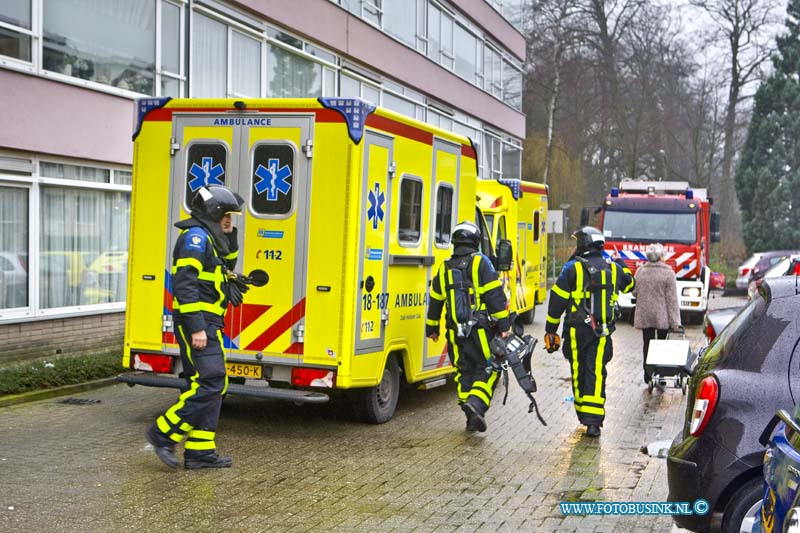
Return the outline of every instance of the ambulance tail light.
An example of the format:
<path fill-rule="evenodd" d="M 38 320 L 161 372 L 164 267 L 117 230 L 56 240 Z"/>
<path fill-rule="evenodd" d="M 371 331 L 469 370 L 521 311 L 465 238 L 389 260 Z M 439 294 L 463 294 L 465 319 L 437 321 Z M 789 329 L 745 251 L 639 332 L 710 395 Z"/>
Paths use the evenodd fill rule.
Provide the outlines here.
<path fill-rule="evenodd" d="M 133 368 L 136 370 L 148 371 L 158 373 L 172 373 L 172 357 L 164 354 L 142 353 L 135 353 Z"/>
<path fill-rule="evenodd" d="M 503 205 L 503 198 L 501 197 L 497 197 L 494 201 L 490 207 L 492 209 L 497 208 Z"/>
<path fill-rule="evenodd" d="M 291 382 L 293 386 L 312 387 L 334 388 L 336 380 L 336 372 L 332 370 L 300 367 L 292 368 Z"/>
<path fill-rule="evenodd" d="M 719 386 L 716 379 L 712 376 L 708 376 L 703 379 L 698 388 L 692 412 L 689 431 L 690 435 L 696 437 L 700 435 L 707 425 L 714 411 L 718 401 L 719 393 Z"/>

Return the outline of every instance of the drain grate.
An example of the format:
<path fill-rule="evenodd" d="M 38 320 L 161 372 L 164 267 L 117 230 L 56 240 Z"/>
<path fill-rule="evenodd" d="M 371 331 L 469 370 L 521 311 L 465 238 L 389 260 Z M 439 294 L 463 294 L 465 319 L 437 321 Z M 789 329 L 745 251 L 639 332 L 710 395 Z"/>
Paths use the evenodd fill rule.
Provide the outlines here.
<path fill-rule="evenodd" d="M 58 403 L 74 405 L 81 405 L 96 404 L 102 402 L 96 399 L 76 398 L 67 398 L 59 401 Z"/>

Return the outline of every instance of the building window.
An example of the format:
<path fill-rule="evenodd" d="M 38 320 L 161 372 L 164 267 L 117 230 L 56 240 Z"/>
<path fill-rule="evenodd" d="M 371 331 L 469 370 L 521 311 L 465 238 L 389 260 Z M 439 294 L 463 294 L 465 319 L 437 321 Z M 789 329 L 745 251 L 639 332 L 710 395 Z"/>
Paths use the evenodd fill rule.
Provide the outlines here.
<path fill-rule="evenodd" d="M 41 191 L 39 266 L 39 309 L 48 309 L 90 304 L 125 302 L 127 279 L 128 242 L 130 207 L 130 193 L 90 190 L 81 188 L 42 186 Z"/>
<path fill-rule="evenodd" d="M 455 28 L 455 48 L 456 52 L 455 63 L 455 72 L 461 77 L 466 80 L 474 83 L 477 70 L 477 38 L 458 23 Z"/>
<path fill-rule="evenodd" d="M 521 110 L 522 96 L 522 72 L 513 67 L 510 63 L 503 61 L 503 101 L 514 109 Z"/>
<path fill-rule="evenodd" d="M 436 204 L 435 231 L 435 241 L 437 245 L 447 246 L 450 244 L 452 227 L 453 207 L 453 188 L 448 184 L 440 183 L 437 188 Z"/>
<path fill-rule="evenodd" d="M 383 9 L 383 16 L 384 28 L 387 33 L 396 37 L 405 43 L 412 47 L 416 47 L 417 31 L 417 18 L 416 9 L 418 6 L 416 2 L 412 3 L 407 0 L 384 0 Z"/>
<path fill-rule="evenodd" d="M 0 55 L 7 56 L 27 62 L 32 62 L 32 19 L 31 0 L 7 0 L 0 4 Z"/>
<path fill-rule="evenodd" d="M 109 0 L 102 2 L 90 0 L 43 1 L 43 69 L 148 95 L 154 94 L 155 37 L 155 3 L 151 0 Z"/>
<path fill-rule="evenodd" d="M 231 90 L 228 96 L 235 97 L 259 97 L 261 93 L 261 42 L 237 31 L 231 30 Z"/>
<path fill-rule="evenodd" d="M 269 45 L 268 94 L 272 97 L 318 97 L 322 95 L 322 65 L 275 45 Z"/>
<path fill-rule="evenodd" d="M 191 89 L 192 96 L 198 97 L 218 98 L 226 96 L 227 38 L 227 27 L 222 23 L 198 13 L 193 13 L 192 42 L 191 60 L 192 66 Z"/>
<path fill-rule="evenodd" d="M 503 143 L 502 148 L 502 176 L 508 178 L 519 178 L 521 174 L 521 148 L 512 145 L 507 143 Z"/>
<path fill-rule="evenodd" d="M 29 306 L 28 239 L 28 202 L 29 188 L 19 187 L 0 186 L 0 317 L 3 309 L 23 308 Z"/>
<path fill-rule="evenodd" d="M 410 245 L 416 245 L 420 242 L 421 232 L 421 218 L 422 180 L 418 178 L 405 175 L 401 178 L 400 189 L 399 218 L 398 231 L 398 239 L 401 244 Z"/>
<path fill-rule="evenodd" d="M 170 2 L 162 0 L 160 4 L 161 12 L 160 28 L 161 46 L 160 69 L 160 96 L 182 97 L 181 83 L 184 79 L 183 75 L 183 65 L 181 49 L 183 31 L 182 27 L 183 11 L 181 7 Z"/>

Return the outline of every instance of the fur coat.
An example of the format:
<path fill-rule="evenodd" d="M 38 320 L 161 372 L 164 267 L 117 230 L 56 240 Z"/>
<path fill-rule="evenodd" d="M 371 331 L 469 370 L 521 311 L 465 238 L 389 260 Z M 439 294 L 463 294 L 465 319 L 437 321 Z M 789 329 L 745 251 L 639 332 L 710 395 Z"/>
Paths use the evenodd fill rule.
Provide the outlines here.
<path fill-rule="evenodd" d="M 635 275 L 635 286 L 633 291 L 636 301 L 634 320 L 634 327 L 639 329 L 653 328 L 664 330 L 678 327 L 681 323 L 678 301 L 676 278 L 672 268 L 663 262 L 649 262 L 639 267 Z"/>

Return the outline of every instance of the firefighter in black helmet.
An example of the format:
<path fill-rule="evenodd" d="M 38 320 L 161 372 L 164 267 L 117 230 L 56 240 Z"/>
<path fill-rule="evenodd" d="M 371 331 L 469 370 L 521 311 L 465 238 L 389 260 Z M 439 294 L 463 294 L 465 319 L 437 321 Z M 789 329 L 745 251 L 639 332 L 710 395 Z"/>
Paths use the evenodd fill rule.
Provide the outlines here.
<path fill-rule="evenodd" d="M 625 263 L 615 253 L 610 261 L 601 254 L 605 243 L 604 235 L 596 228 L 586 226 L 575 231 L 571 237 L 576 238 L 576 250 L 570 261 L 565 264 L 555 284 L 551 290 L 545 329 L 545 347 L 550 354 L 559 348 L 561 341 L 557 333 L 561 315 L 566 311 L 563 333 L 563 352 L 571 367 L 575 409 L 580 423 L 587 426 L 586 435 L 590 437 L 599 437 L 605 414 L 605 396 L 606 366 L 613 356 L 611 334 L 615 329 L 616 302 L 619 292 L 629 292 L 634 287 L 634 279 Z"/>
<path fill-rule="evenodd" d="M 224 325 L 224 316 L 232 293 L 240 289 L 227 280 L 234 267 L 238 256 L 237 229 L 232 226 L 231 214 L 240 214 L 244 201 L 239 195 L 222 186 L 201 187 L 191 202 L 191 217 L 175 224 L 181 231 L 174 248 L 172 274 L 174 331 L 179 346 L 187 387 L 176 402 L 149 427 L 146 435 L 161 460 L 171 468 L 176 468 L 179 463 L 174 453 L 175 445 L 185 439 L 184 465 L 187 469 L 231 467 L 232 458 L 217 454 L 215 436 L 222 398 L 228 384 L 223 349 L 222 329 Z M 235 299 L 241 304 L 241 293 Z"/>
<path fill-rule="evenodd" d="M 467 417 L 466 431 L 483 431 L 487 428 L 485 414 L 489 407 L 499 374 L 489 368 L 487 362 L 491 356 L 489 343 L 496 333 L 508 337 L 511 324 L 506 297 L 497 274 L 489 258 L 479 252 L 481 236 L 479 228 L 473 222 L 461 222 L 454 229 L 452 236 L 454 250 L 451 258 L 442 264 L 435 277 L 431 280 L 429 304 L 426 323 L 426 336 L 437 342 L 439 338 L 441 311 L 446 307 L 446 332 L 450 362 L 456 368 L 456 381 L 458 389 L 458 402 Z"/>

